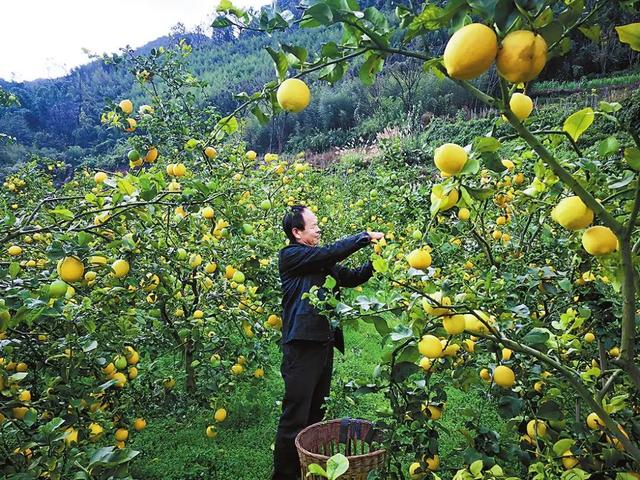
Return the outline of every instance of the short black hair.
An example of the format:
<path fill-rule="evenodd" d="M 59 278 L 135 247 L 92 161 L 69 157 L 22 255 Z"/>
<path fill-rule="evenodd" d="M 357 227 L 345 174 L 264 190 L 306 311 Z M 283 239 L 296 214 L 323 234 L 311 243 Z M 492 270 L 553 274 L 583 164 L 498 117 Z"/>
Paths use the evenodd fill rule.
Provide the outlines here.
<path fill-rule="evenodd" d="M 294 205 L 296 206 L 291 206 L 289 211 L 285 213 L 283 220 L 283 228 L 285 233 L 289 239 L 291 243 L 297 242 L 297 240 L 291 231 L 295 228 L 303 231 L 305 227 L 303 215 L 303 211 L 307 208 L 305 205 Z"/>

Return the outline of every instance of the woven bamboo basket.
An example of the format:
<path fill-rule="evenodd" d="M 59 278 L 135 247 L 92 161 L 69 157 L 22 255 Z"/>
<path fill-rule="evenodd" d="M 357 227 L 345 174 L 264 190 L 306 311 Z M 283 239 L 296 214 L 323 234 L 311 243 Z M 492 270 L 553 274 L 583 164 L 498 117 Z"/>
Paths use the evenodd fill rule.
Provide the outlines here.
<path fill-rule="evenodd" d="M 384 464 L 386 453 L 385 449 L 378 449 L 375 445 L 381 441 L 381 433 L 367 420 L 344 418 L 316 423 L 305 428 L 296 436 L 295 443 L 301 464 L 301 474 L 303 479 L 322 480 L 322 477 L 314 475 L 306 476 L 310 464 L 315 463 L 326 469 L 326 464 L 329 457 L 340 452 L 349 459 L 349 470 L 339 478 L 346 480 L 365 480 L 370 472 L 379 468 Z"/>

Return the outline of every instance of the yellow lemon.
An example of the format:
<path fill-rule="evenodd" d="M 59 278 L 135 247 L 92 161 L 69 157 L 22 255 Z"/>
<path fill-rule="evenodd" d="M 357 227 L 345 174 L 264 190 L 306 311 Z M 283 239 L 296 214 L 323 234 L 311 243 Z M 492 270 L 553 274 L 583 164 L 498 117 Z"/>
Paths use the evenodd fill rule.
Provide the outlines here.
<path fill-rule="evenodd" d="M 126 99 L 119 102 L 119 106 L 125 114 L 129 114 L 132 113 L 133 109 L 133 104 L 131 100 L 127 99 Z"/>
<path fill-rule="evenodd" d="M 222 408 L 218 408 L 220 409 L 217 409 L 214 415 L 214 419 L 219 423 L 224 421 L 227 417 L 227 413 L 226 409 Z"/>
<path fill-rule="evenodd" d="M 214 212 L 213 208 L 209 207 L 205 207 L 202 211 L 202 216 L 206 219 L 212 219 L 214 216 Z"/>
<path fill-rule="evenodd" d="M 600 417 L 594 411 L 587 416 L 586 422 L 588 427 L 593 430 L 604 428 L 604 423 Z"/>
<path fill-rule="evenodd" d="M 407 260 L 410 266 L 415 269 L 422 270 L 427 268 L 431 265 L 432 261 L 431 256 L 429 252 L 423 249 L 415 249 L 407 255 Z"/>
<path fill-rule="evenodd" d="M 573 468 L 579 463 L 578 459 L 574 456 L 573 456 L 571 451 L 567 449 L 562 455 L 562 463 L 565 469 L 569 470 Z"/>
<path fill-rule="evenodd" d="M 302 80 L 295 78 L 291 78 L 284 81 L 279 87 L 276 95 L 278 103 L 283 110 L 296 113 L 302 111 L 309 105 L 311 97 L 310 91 L 306 84 Z"/>
<path fill-rule="evenodd" d="M 114 373 L 111 379 L 116 381 L 115 382 L 115 386 L 118 388 L 123 388 L 127 382 L 127 378 L 124 373 L 120 372 L 115 372 L 117 373 Z"/>
<path fill-rule="evenodd" d="M 466 208 L 460 208 L 457 215 L 459 220 L 463 221 L 467 221 L 470 217 L 470 211 Z"/>
<path fill-rule="evenodd" d="M 514 385 L 516 380 L 515 375 L 512 369 L 506 366 L 501 365 L 496 367 L 493 373 L 494 382 L 498 385 L 504 388 L 510 388 Z"/>
<path fill-rule="evenodd" d="M 594 214 L 578 196 L 572 196 L 562 199 L 552 210 L 551 215 L 552 219 L 568 230 L 576 230 L 585 228 L 593 222 Z"/>
<path fill-rule="evenodd" d="M 463 27 L 455 32 L 449 40 L 446 46 L 443 59 L 448 75 L 452 78 L 460 80 L 470 80 L 479 76 L 488 70 L 493 63 L 498 51 L 498 46 L 495 32 L 488 26 L 478 23 L 473 23 Z"/>
<path fill-rule="evenodd" d="M 136 418 L 133 425 L 134 425 L 134 429 L 137 431 L 140 431 L 147 427 L 146 426 L 147 424 L 145 419 L 141 418 Z"/>
<path fill-rule="evenodd" d="M 147 163 L 153 163 L 157 158 L 159 154 L 158 149 L 155 147 L 151 147 L 147 152 L 144 157 L 144 161 Z"/>
<path fill-rule="evenodd" d="M 434 155 L 434 163 L 439 170 L 450 175 L 454 175 L 460 172 L 466 163 L 468 158 L 467 152 L 459 145 L 451 143 L 446 143 L 436 149 Z"/>
<path fill-rule="evenodd" d="M 209 438 L 214 438 L 217 434 L 213 426 L 208 426 L 206 430 L 206 436 Z"/>
<path fill-rule="evenodd" d="M 543 69 L 546 63 L 547 57 L 547 44 L 542 36 L 526 30 L 519 30 L 510 33 L 502 40 L 502 44 L 497 54 L 496 65 L 499 72 L 505 79 L 512 83 L 516 83 L 527 82 L 536 78 Z"/>
<path fill-rule="evenodd" d="M 61 279 L 69 283 L 76 282 L 82 280 L 84 273 L 84 266 L 81 260 L 76 257 L 65 257 L 59 261 L 57 265 L 57 271 Z"/>
<path fill-rule="evenodd" d="M 11 245 L 7 250 L 7 253 L 11 256 L 18 256 L 22 254 L 22 248 L 19 246 L 15 245 Z"/>
<path fill-rule="evenodd" d="M 108 177 L 106 173 L 99 171 L 101 172 L 97 172 L 94 176 L 94 181 L 99 184 L 104 182 Z"/>
<path fill-rule="evenodd" d="M 183 163 L 179 163 L 175 165 L 174 164 L 173 171 L 174 176 L 180 177 L 185 175 L 186 173 L 186 167 Z"/>
<path fill-rule="evenodd" d="M 433 335 L 424 335 L 418 344 L 418 348 L 420 353 L 426 357 L 431 359 L 436 358 L 441 358 L 443 351 L 442 345 L 439 339 Z"/>
<path fill-rule="evenodd" d="M 438 184 L 433 186 L 430 196 L 430 200 L 432 204 L 441 201 L 438 211 L 445 211 L 455 206 L 459 199 L 459 193 L 457 189 L 452 189 L 449 193 L 445 194 L 443 185 Z"/>
<path fill-rule="evenodd" d="M 540 437 L 544 437 L 547 432 L 547 426 L 545 422 L 541 420 L 532 420 L 527 423 L 527 433 L 531 438 Z"/>
<path fill-rule="evenodd" d="M 216 158 L 217 154 L 217 152 L 214 147 L 209 146 L 205 148 L 204 152 L 206 156 L 210 159 L 212 159 Z"/>
<path fill-rule="evenodd" d="M 118 428 L 115 433 L 115 437 L 116 441 L 123 442 L 124 442 L 128 439 L 129 435 L 129 433 L 127 429 L 123 428 Z"/>
<path fill-rule="evenodd" d="M 444 295 L 442 291 L 439 291 L 432 294 L 428 295 L 428 298 L 424 298 L 422 302 L 422 306 L 425 312 L 430 315 L 438 317 L 449 313 L 450 309 L 445 307 L 451 306 L 451 299 Z"/>
<path fill-rule="evenodd" d="M 111 267 L 113 272 L 114 277 L 119 278 L 123 277 L 129 273 L 130 267 L 129 263 L 123 259 L 118 259 L 113 263 Z"/>
<path fill-rule="evenodd" d="M 252 161 L 256 159 L 257 158 L 257 154 L 255 151 L 251 150 L 250 150 L 246 152 L 245 157 L 248 160 Z"/>
<path fill-rule="evenodd" d="M 591 343 L 596 340 L 594 339 L 596 338 L 594 334 L 591 332 L 587 332 L 584 336 L 584 338 L 585 342 L 590 343 Z"/>
<path fill-rule="evenodd" d="M 511 97 L 509 104 L 509 107 L 516 117 L 521 121 L 522 121 L 528 118 L 533 110 L 534 107 L 532 99 L 528 96 L 524 94 L 520 93 L 514 93 Z"/>
<path fill-rule="evenodd" d="M 457 314 L 444 317 L 442 323 L 444 328 L 448 334 L 452 335 L 456 335 L 464 332 L 466 323 L 465 315 L 461 314 Z"/>
<path fill-rule="evenodd" d="M 603 226 L 593 226 L 585 231 L 582 238 L 582 244 L 585 250 L 590 254 L 595 256 L 606 255 L 616 250 L 618 246 L 618 239 L 610 228 Z"/>
<path fill-rule="evenodd" d="M 100 424 L 96 423 L 91 423 L 89 426 L 89 439 L 91 442 L 95 442 L 100 439 L 103 434 L 104 430 L 102 426 Z"/>

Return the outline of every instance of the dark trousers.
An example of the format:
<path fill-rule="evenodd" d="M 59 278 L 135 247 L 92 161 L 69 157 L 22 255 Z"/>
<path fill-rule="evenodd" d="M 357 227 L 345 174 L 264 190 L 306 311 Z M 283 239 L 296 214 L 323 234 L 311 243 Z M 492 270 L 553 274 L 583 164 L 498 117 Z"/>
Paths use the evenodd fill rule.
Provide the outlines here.
<path fill-rule="evenodd" d="M 300 478 L 301 473 L 298 454 L 294 442 L 297 435 L 302 429 L 323 419 L 325 411 L 323 407 L 324 399 L 329 395 L 333 364 L 333 342 L 326 343 L 295 340 L 282 346 L 283 356 L 281 371 L 285 386 L 285 391 L 282 406 L 282 414 L 280 418 L 275 443 L 273 480 L 294 480 Z"/>

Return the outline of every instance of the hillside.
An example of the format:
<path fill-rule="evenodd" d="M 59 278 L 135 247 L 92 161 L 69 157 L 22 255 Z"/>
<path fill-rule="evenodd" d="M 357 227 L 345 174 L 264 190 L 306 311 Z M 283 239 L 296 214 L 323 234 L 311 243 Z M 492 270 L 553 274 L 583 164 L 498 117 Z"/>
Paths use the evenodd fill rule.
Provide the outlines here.
<path fill-rule="evenodd" d="M 424 115 L 446 115 L 463 106 L 475 105 L 474 101 L 456 87 L 422 74 L 420 62 L 399 62 L 389 58 L 389 66 L 372 87 L 364 87 L 352 72 L 336 88 L 323 84 L 314 86 L 314 103 L 302 114 L 294 117 L 282 115 L 265 127 L 251 121 L 244 136 L 256 149 L 277 151 L 322 150 L 372 138 L 384 128 L 409 122 L 417 126 Z M 100 114 L 107 101 L 127 97 L 144 104 L 143 94 L 130 73 L 116 65 L 96 60 L 89 64 L 75 69 L 66 77 L 19 83 L 0 81 L 0 87 L 18 96 L 20 106 L 0 109 L 0 131 L 16 138 L 16 145 L 0 144 L 0 170 L 5 171 L 34 154 L 60 159 L 74 165 L 93 159 L 109 157 L 121 137 L 100 125 Z M 207 83 L 206 93 L 200 100 L 202 106 L 213 105 L 222 113 L 231 111 L 237 105 L 231 94 L 242 91 L 253 92 L 275 77 L 272 60 L 263 48 L 267 46 L 277 47 L 279 43 L 300 45 L 314 53 L 323 42 L 341 35 L 337 29 L 325 29 L 320 32 L 295 29 L 268 36 L 246 31 L 236 38 L 229 29 L 191 32 L 179 29 L 136 50 L 135 55 L 143 55 L 160 46 L 171 46 L 184 38 L 193 48 L 188 67 L 199 78 Z M 579 33 L 573 40 L 576 46 L 570 66 L 553 59 L 547 70 L 553 73 L 556 80 L 577 82 L 574 91 L 579 91 L 582 83 L 591 78 L 605 79 L 626 74 L 638 65 L 638 55 L 606 42 L 598 47 Z M 380 0 L 361 2 L 361 7 L 374 5 L 391 15 L 392 2 Z M 611 5 L 608 15 L 613 24 L 624 21 L 628 15 Z M 442 51 L 444 39 L 435 35 L 427 39 L 435 52 Z M 296 10 L 296 1 L 279 1 L 278 8 Z M 495 71 L 480 81 L 485 85 L 493 85 L 495 75 Z M 615 32 L 603 32 L 606 38 Z"/>

